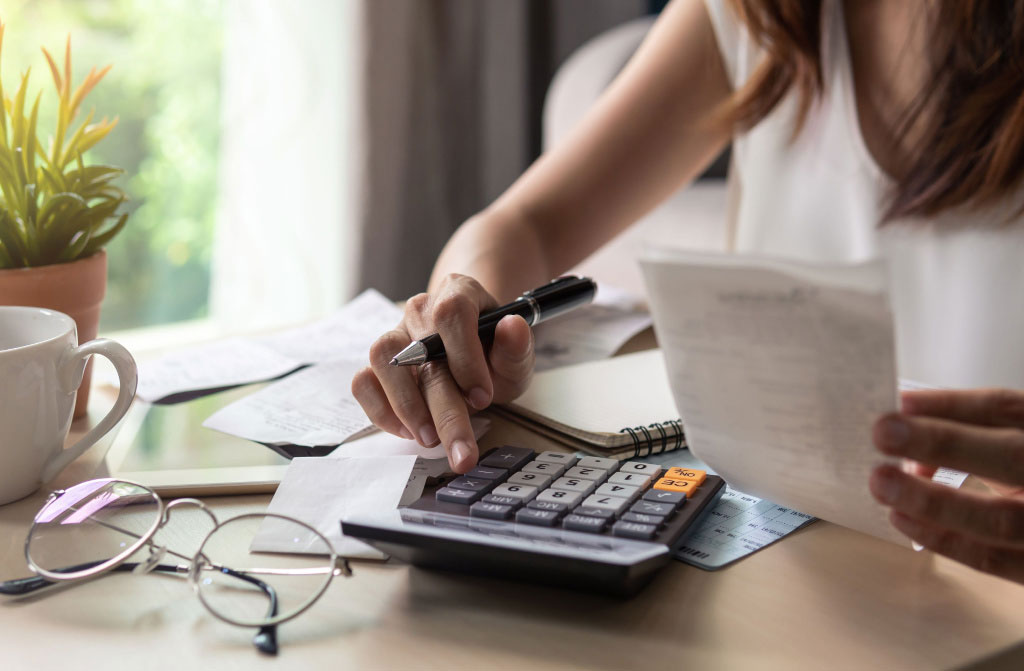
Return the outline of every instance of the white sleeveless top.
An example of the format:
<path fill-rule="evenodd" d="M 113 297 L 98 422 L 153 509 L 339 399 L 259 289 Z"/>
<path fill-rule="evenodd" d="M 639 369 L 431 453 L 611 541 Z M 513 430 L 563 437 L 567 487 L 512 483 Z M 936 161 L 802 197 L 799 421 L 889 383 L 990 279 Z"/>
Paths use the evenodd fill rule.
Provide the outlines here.
<path fill-rule="evenodd" d="M 840 0 L 823 0 L 822 35 L 824 94 L 809 114 L 800 135 L 790 143 L 797 100 L 792 92 L 753 130 L 734 138 L 730 195 L 730 223 L 736 251 L 820 261 L 854 262 L 882 255 L 889 263 L 892 307 L 895 313 L 899 375 L 904 378 L 949 387 L 998 386 L 1024 388 L 1024 220 L 1018 218 L 1008 226 L 1004 223 L 1013 203 L 980 212 L 947 211 L 934 221 L 894 222 L 878 227 L 889 180 L 870 156 L 861 134 L 854 98 L 853 76 Z M 735 90 L 746 82 L 761 59 L 758 49 L 726 0 L 705 0 L 728 75 Z"/>

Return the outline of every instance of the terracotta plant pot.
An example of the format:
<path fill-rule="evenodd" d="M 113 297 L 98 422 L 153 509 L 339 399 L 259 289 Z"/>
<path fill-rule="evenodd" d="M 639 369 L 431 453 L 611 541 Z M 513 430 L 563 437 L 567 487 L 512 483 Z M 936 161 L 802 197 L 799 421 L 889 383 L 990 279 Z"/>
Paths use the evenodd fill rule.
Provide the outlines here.
<path fill-rule="evenodd" d="M 101 303 L 105 293 L 107 273 L 107 261 L 106 252 L 102 250 L 90 257 L 67 263 L 28 268 L 6 269 L 0 270 L 0 305 L 42 307 L 65 313 L 74 319 L 77 325 L 78 341 L 82 343 L 95 339 L 97 334 Z M 76 401 L 74 417 L 79 418 L 86 414 L 91 378 L 91 360 L 87 367 Z"/>

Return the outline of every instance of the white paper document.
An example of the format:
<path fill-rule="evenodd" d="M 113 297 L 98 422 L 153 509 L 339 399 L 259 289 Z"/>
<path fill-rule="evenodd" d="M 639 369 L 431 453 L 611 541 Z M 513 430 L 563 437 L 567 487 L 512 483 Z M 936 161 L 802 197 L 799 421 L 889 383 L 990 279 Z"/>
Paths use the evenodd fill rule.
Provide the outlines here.
<path fill-rule="evenodd" d="M 354 373 L 367 364 L 361 359 L 331 361 L 306 368 L 222 408 L 202 423 L 205 427 L 265 444 L 287 444 L 311 447 L 338 445 L 373 430 L 372 424 L 352 394 L 350 388 Z"/>
<path fill-rule="evenodd" d="M 139 379 L 137 395 L 146 401 L 156 401 L 177 394 L 210 390 L 273 379 L 304 366 L 338 358 L 366 357 L 373 341 L 401 319 L 402 313 L 392 302 L 375 290 L 367 290 L 331 316 L 313 324 L 269 335 L 247 338 L 236 338 L 197 346 L 174 352 L 155 360 L 139 362 Z"/>
<path fill-rule="evenodd" d="M 593 302 L 534 327 L 536 360 L 535 369 L 541 371 L 568 365 L 606 358 L 612 355 L 631 338 L 651 325 L 650 313 L 641 298 L 623 290 L 606 285 L 599 285 L 597 294 Z"/>
<path fill-rule="evenodd" d="M 880 262 L 849 266 L 827 267 L 731 255 L 696 254 L 651 249 L 642 263 L 658 339 L 665 355 L 670 382 L 691 450 L 739 491 L 907 546 L 910 542 L 889 525 L 886 509 L 874 501 L 868 489 L 868 477 L 874 466 L 886 460 L 872 445 L 871 430 L 879 416 L 898 409 L 893 322 L 889 306 L 885 268 Z"/>
<path fill-rule="evenodd" d="M 342 536 L 339 521 L 349 514 L 377 514 L 397 507 L 410 480 L 417 457 L 411 455 L 328 459 L 316 457 L 297 458 L 292 460 L 266 512 L 293 517 L 310 525 L 326 538 L 338 555 L 347 557 L 381 559 L 385 557 L 383 553 L 358 540 Z M 259 552 L 281 552 L 305 554 L 325 554 L 327 550 L 313 534 L 296 539 L 293 526 L 288 528 L 291 533 L 282 533 L 279 524 L 268 524 L 257 533 L 249 549 Z"/>

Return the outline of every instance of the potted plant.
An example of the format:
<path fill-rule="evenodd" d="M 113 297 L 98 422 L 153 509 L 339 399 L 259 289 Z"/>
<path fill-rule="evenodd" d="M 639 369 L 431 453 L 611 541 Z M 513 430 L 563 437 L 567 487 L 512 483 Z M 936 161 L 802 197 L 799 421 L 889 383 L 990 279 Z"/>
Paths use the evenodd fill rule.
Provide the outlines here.
<path fill-rule="evenodd" d="M 70 36 L 64 53 L 63 72 L 47 50 L 42 48 L 56 88 L 57 116 L 55 132 L 45 145 L 36 133 L 42 91 L 29 106 L 29 70 L 24 73 L 12 98 L 6 97 L 0 77 L 0 185 L 0 304 L 45 307 L 69 314 L 77 323 L 80 343 L 96 338 L 101 303 L 106 287 L 106 254 L 103 248 L 124 226 L 128 215 L 119 211 L 127 196 L 112 181 L 124 171 L 107 165 L 86 165 L 82 156 L 111 132 L 117 120 L 93 122 L 93 111 L 76 124 L 76 119 L 83 100 L 111 68 L 93 69 L 76 88 L 72 86 Z M 76 400 L 75 418 L 85 414 L 89 387 L 89 367 Z M 2 53 L 4 25 L 0 22 L 0 49 Z"/>

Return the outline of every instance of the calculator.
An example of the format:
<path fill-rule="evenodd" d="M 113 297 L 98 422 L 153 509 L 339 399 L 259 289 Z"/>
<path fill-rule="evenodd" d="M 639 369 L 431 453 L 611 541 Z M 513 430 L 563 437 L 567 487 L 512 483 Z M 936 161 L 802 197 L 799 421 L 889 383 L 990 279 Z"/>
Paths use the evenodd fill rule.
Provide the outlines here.
<path fill-rule="evenodd" d="M 723 493 L 726 485 L 721 478 L 696 469 L 662 468 L 654 464 L 548 451 L 539 453 L 521 446 L 501 446 L 484 453 L 476 467 L 463 476 L 447 475 L 425 488 L 422 496 L 411 505 L 379 514 L 348 517 L 341 521 L 342 532 L 418 566 L 510 578 L 620 595 L 636 594 L 671 559 L 672 554 Z"/>

